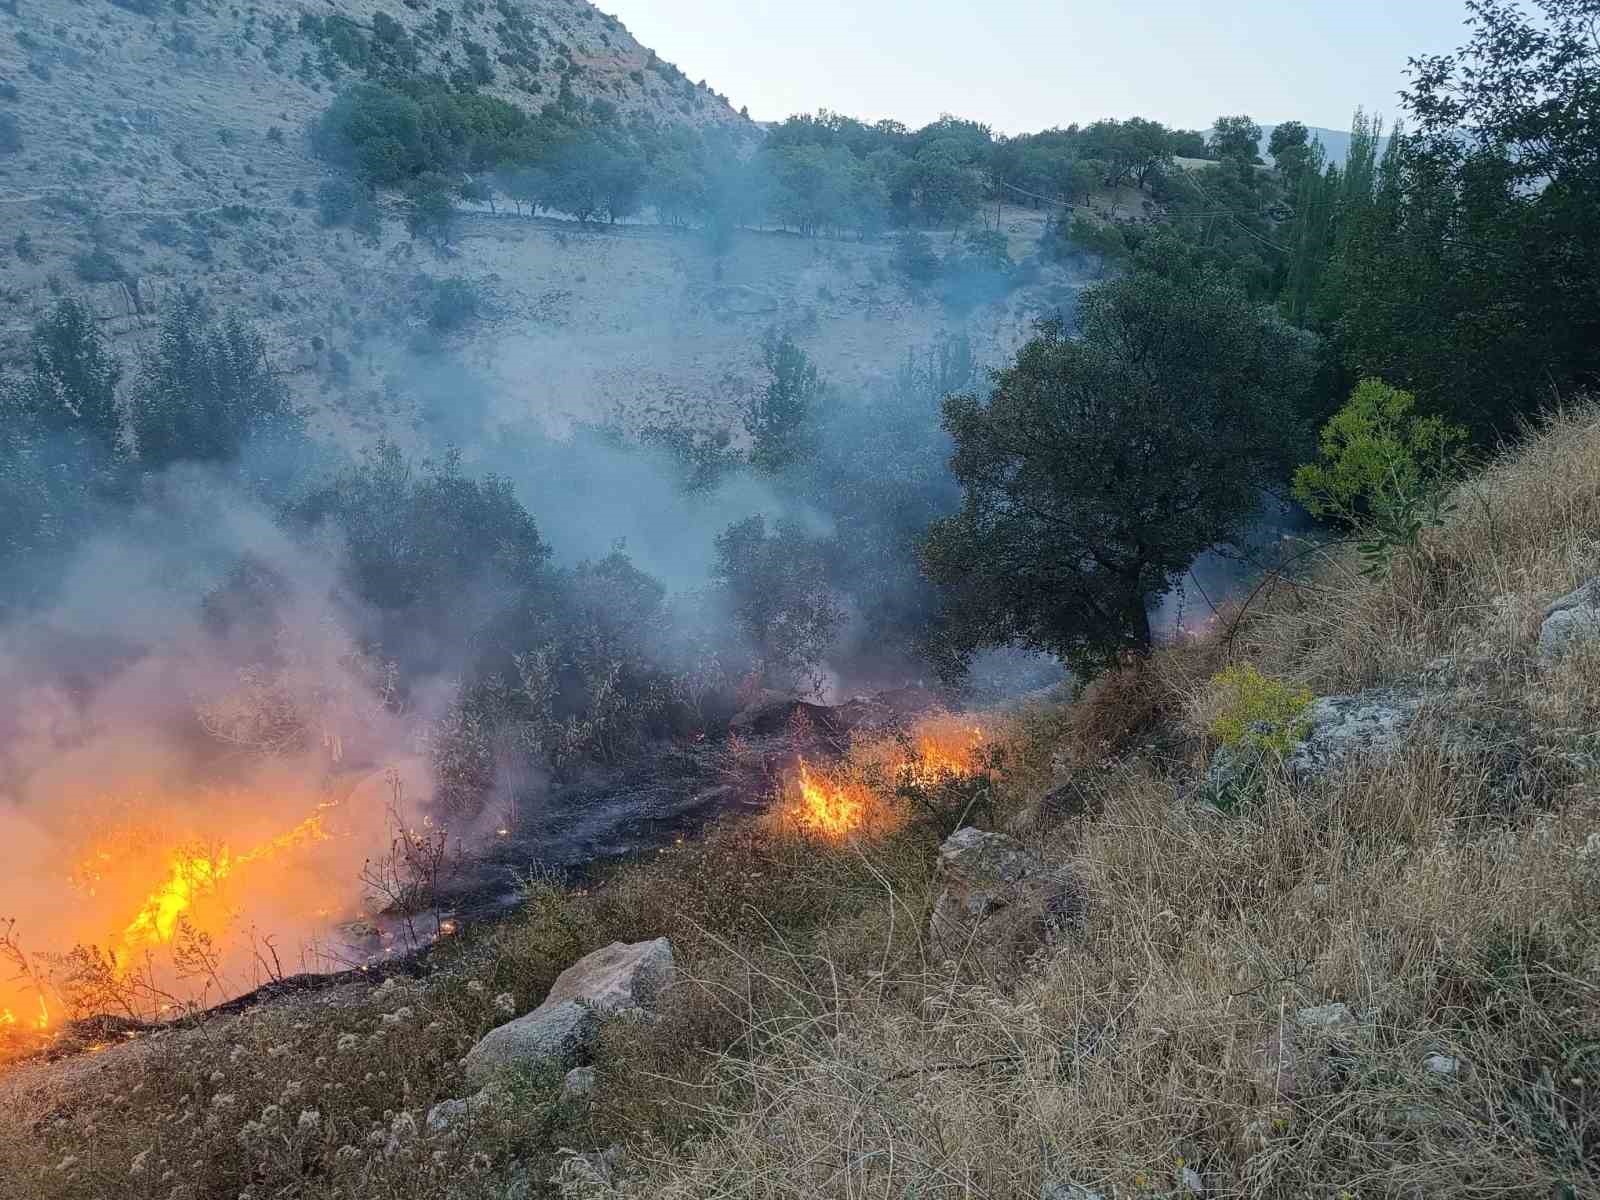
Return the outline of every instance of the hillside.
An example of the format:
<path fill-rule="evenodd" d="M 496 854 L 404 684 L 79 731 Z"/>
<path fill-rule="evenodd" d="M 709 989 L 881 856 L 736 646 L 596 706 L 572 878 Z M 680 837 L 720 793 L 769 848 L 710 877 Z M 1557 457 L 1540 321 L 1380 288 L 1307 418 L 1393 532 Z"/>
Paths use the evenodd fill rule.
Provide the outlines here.
<path fill-rule="evenodd" d="M 607 228 L 516 216 L 501 204 L 466 209 L 450 252 L 436 255 L 405 235 L 392 197 L 382 233 L 373 238 L 323 224 L 313 206 L 319 186 L 336 176 L 312 154 L 307 131 L 339 89 L 364 75 L 338 52 L 338 16 L 378 47 L 376 4 L 269 12 L 195 3 L 152 8 L 99 1 L 66 14 L 27 2 L 0 14 L 0 77 L 20 133 L 20 151 L 0 157 L 0 203 L 9 233 L 0 249 L 0 361 L 16 362 L 35 321 L 62 295 L 84 296 L 125 353 L 145 343 L 177 288 L 200 288 L 221 310 L 250 319 L 265 334 L 273 362 L 318 409 L 323 433 L 353 446 L 380 430 L 407 440 L 440 398 L 417 380 L 473 373 L 473 391 L 504 421 L 533 416 L 559 427 L 572 416 L 632 419 L 667 405 L 694 419 L 714 411 L 722 422 L 753 385 L 759 335 L 773 325 L 790 329 L 842 384 L 884 372 L 943 330 L 965 331 L 990 361 L 1014 346 L 1031 319 L 1066 303 L 1071 276 L 1052 267 L 1038 284 L 973 311 L 945 312 L 887 269 L 890 247 L 741 230 L 717 257 L 686 231 L 634 224 Z M 626 117 L 754 129 L 706 89 L 691 84 L 586 3 L 531 2 L 462 5 L 441 37 L 438 10 L 396 8 L 408 72 L 453 72 L 487 61 L 484 92 L 536 110 L 566 82 L 579 99 L 607 99 Z M 483 318 L 450 338 L 450 372 L 415 353 L 436 280 L 461 279 L 484 298 Z M 1032 255 L 1045 214 L 1019 209 L 1005 215 L 1015 257 Z"/>

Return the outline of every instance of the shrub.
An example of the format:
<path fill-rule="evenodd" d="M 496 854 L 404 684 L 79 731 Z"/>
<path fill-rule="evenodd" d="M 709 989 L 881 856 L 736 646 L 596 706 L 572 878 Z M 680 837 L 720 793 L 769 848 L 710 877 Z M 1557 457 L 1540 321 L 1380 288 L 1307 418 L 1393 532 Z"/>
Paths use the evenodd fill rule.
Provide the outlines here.
<path fill-rule="evenodd" d="M 473 281 L 460 277 L 454 277 L 432 284 L 427 310 L 427 318 L 430 328 L 440 333 L 458 332 L 482 314 L 484 306 L 481 290 Z"/>
<path fill-rule="evenodd" d="M 12 113 L 0 113 L 0 155 L 7 155 L 19 153 L 23 146 L 23 141 L 18 120 Z"/>
<path fill-rule="evenodd" d="M 1224 746 L 1254 748 L 1285 756 L 1310 730 L 1304 714 L 1314 698 L 1308 689 L 1294 687 L 1263 675 L 1253 664 L 1231 666 L 1213 678 L 1213 685 L 1221 692 L 1222 706 L 1210 723 L 1209 730 Z"/>
<path fill-rule="evenodd" d="M 925 234 L 918 232 L 907 232 L 897 237 L 891 259 L 892 266 L 905 277 L 913 282 L 922 283 L 932 282 L 938 276 L 941 264 L 931 239 Z"/>
<path fill-rule="evenodd" d="M 353 186 L 343 180 L 332 180 L 321 183 L 317 190 L 318 218 L 323 226 L 334 227 L 343 224 L 348 220 L 357 202 L 357 194 Z"/>
<path fill-rule="evenodd" d="M 100 283 L 121 281 L 128 277 L 126 269 L 116 257 L 103 247 L 95 247 L 93 250 L 78 254 L 74 260 L 75 270 L 79 278 L 85 282 Z"/>
<path fill-rule="evenodd" d="M 1374 378 L 1360 383 L 1347 403 L 1322 429 L 1319 462 L 1301 467 L 1294 476 L 1294 493 L 1314 514 L 1334 516 L 1357 529 L 1367 574 L 1386 569 L 1395 550 L 1415 548 L 1423 529 L 1440 526 L 1451 510 L 1447 500 L 1450 487 L 1461 474 L 1467 431 L 1438 417 L 1414 416 L 1415 396 Z"/>

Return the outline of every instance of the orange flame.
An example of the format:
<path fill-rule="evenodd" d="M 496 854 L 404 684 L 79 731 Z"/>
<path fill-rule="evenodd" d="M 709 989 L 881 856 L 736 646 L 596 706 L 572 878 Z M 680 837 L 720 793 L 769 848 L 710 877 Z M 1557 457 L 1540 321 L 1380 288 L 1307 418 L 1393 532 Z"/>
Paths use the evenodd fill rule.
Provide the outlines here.
<path fill-rule="evenodd" d="M 883 740 L 852 748 L 849 763 L 831 771 L 801 759 L 794 783 L 795 795 L 782 811 L 806 831 L 836 840 L 858 832 L 875 820 L 889 820 L 889 806 L 877 798 L 856 768 L 875 768 L 892 781 L 931 784 L 944 777 L 971 775 L 978 767 L 986 735 L 981 727 L 946 716 L 929 718 L 920 723 L 909 737 Z"/>
<path fill-rule="evenodd" d="M 191 911 L 197 897 L 214 889 L 237 869 L 328 838 L 322 813 L 317 813 L 294 828 L 235 858 L 224 844 L 213 853 L 180 851 L 172 857 L 168 878 L 150 894 L 138 912 L 123 930 L 114 958 L 119 971 L 125 969 L 137 948 L 173 941 L 182 918 Z"/>

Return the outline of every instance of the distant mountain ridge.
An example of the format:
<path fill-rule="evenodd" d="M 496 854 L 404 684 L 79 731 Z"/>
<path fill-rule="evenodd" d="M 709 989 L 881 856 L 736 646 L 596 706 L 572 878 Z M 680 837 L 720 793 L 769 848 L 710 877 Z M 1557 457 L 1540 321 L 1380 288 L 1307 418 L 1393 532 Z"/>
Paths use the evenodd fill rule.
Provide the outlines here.
<path fill-rule="evenodd" d="M 1311 139 L 1320 141 L 1326 152 L 1328 161 L 1342 165 L 1348 157 L 1351 143 L 1351 131 L 1307 126 Z M 1267 150 L 1273 131 L 1278 127 L 1274 124 L 1263 124 L 1260 151 L 1263 158 L 1270 162 L 1271 158 Z M 1378 143 L 1378 152 L 1381 157 L 1392 138 L 1386 134 Z"/>

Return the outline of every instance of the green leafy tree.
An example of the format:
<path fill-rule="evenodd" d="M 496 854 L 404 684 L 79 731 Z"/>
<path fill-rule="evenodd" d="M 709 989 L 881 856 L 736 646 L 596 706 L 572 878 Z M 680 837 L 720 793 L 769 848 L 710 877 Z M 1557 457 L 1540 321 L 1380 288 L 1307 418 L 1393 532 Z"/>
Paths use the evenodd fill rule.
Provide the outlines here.
<path fill-rule="evenodd" d="M 1262 131 L 1259 125 L 1247 115 L 1219 116 L 1214 123 L 1209 138 L 1209 145 L 1214 155 L 1221 160 L 1247 166 L 1261 163 L 1259 152 Z"/>
<path fill-rule="evenodd" d="M 1315 339 L 1288 326 L 1220 274 L 1183 269 L 1171 247 L 1156 245 L 1142 255 L 1140 269 L 1083 293 L 1076 337 L 1057 322 L 1045 322 L 1011 365 L 997 374 L 989 397 L 961 394 L 945 401 L 945 423 L 956 444 L 952 467 L 965 492 L 960 513 L 932 525 L 923 550 L 928 573 L 946 591 L 946 627 L 939 650 L 948 669 L 959 668 L 979 647 L 1020 643 L 1055 653 L 1077 667 L 1093 667 L 1151 643 L 1148 607 L 1203 550 L 1233 538 L 1259 503 L 1260 490 L 1287 471 L 1299 440 L 1299 407 L 1315 367 Z"/>
<path fill-rule="evenodd" d="M 1297 178 L 1311 163 L 1311 148 L 1309 131 L 1303 123 L 1296 121 L 1289 121 L 1274 127 L 1269 141 L 1268 150 L 1278 170 L 1291 179 Z"/>
<path fill-rule="evenodd" d="M 766 685 L 820 689 L 819 666 L 837 634 L 843 614 L 828 583 L 827 547 L 794 522 L 780 521 L 770 530 L 765 518 L 757 514 L 724 530 L 715 540 L 717 559 L 716 583 L 753 654 L 753 673 Z"/>

